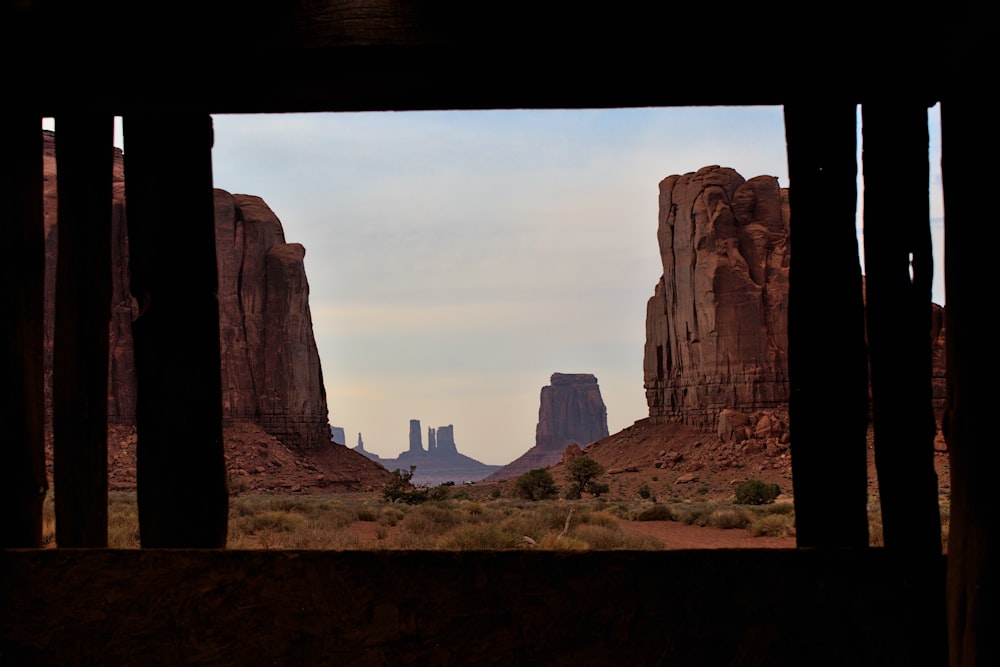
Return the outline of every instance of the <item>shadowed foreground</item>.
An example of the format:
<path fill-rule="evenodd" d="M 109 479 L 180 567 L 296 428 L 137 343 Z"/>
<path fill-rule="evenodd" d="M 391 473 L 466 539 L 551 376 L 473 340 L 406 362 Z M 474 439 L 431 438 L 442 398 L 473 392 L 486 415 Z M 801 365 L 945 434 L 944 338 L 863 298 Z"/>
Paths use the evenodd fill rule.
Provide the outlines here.
<path fill-rule="evenodd" d="M 759 550 L 588 553 L 224 551 L 202 550 L 90 550 L 0 551 L 0 665 L 67 665 L 100 664 L 127 665 L 599 665 L 909 665 L 918 662 L 911 633 L 920 626 L 908 601 L 919 592 L 902 584 L 908 577 L 887 576 L 904 566 L 880 548 L 865 551 Z"/>

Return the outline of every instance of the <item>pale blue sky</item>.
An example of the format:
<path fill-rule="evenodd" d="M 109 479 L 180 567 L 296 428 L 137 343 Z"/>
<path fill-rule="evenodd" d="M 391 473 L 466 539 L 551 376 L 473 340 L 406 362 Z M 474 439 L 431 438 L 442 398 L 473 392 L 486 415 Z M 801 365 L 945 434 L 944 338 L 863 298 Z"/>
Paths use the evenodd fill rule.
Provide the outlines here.
<path fill-rule="evenodd" d="M 553 372 L 592 373 L 598 378 L 612 434 L 648 415 L 642 382 L 645 306 L 661 273 L 656 237 L 659 180 L 714 164 L 731 167 L 744 176 L 771 175 L 788 185 L 781 107 L 716 107 L 663 109 L 360 113 L 215 116 L 214 174 L 216 188 L 261 196 L 283 223 L 287 242 L 303 243 L 315 335 L 320 352 L 332 424 L 345 428 L 349 447 L 361 432 L 367 450 L 392 458 L 408 448 L 409 419 L 420 419 L 426 440 L 426 428 L 452 424 L 459 451 L 487 464 L 506 464 L 533 446 L 541 390 Z M 930 115 L 932 143 L 937 151 L 937 109 Z M 932 158 L 932 180 L 940 187 L 939 164 Z M 940 198 L 934 193 L 932 215 L 940 216 Z"/>

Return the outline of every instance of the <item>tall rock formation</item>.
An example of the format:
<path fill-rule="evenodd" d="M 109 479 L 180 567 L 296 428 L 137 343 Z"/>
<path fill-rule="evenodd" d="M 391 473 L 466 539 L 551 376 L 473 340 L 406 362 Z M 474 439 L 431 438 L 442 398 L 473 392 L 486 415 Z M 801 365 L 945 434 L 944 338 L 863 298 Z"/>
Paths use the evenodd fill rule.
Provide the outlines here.
<path fill-rule="evenodd" d="M 423 448 L 421 440 L 421 425 L 419 420 L 410 420 L 409 447 L 406 451 L 401 452 L 396 459 L 382 459 L 371 453 L 365 451 L 359 447 L 358 451 L 379 462 L 389 470 L 414 468 L 412 482 L 417 485 L 432 486 L 448 482 L 457 483 L 481 481 L 490 474 L 497 470 L 499 466 L 482 463 L 459 452 L 454 437 L 454 425 L 448 425 L 428 429 L 429 445 L 427 451 Z"/>
<path fill-rule="evenodd" d="M 309 287 L 304 268 L 305 248 L 300 244 L 286 243 L 280 221 L 260 197 L 233 194 L 217 189 L 215 195 L 216 240 L 219 269 L 220 330 L 222 363 L 223 413 L 227 418 L 255 421 L 266 431 L 293 448 L 305 451 L 330 447 L 328 411 L 320 361 L 313 333 L 309 301 Z"/>
<path fill-rule="evenodd" d="M 572 444 L 584 447 L 609 435 L 606 406 L 601 395 L 597 378 L 591 374 L 575 374 L 553 373 L 549 385 L 541 388 L 539 413 L 535 445 L 524 454 L 488 477 L 484 481 L 498 481 L 518 476 L 533 469 L 544 468 L 559 462 L 567 445 Z"/>
<path fill-rule="evenodd" d="M 678 421 L 706 429 L 714 429 L 719 412 L 725 408 L 747 411 L 784 406 L 788 401 L 787 352 L 787 308 L 789 252 L 789 206 L 787 189 L 780 188 L 774 176 L 758 176 L 748 181 L 731 169 L 711 165 L 695 172 L 667 177 L 659 185 L 658 237 L 663 273 L 647 305 L 646 338 L 643 367 L 649 417 L 654 422 Z"/>
<path fill-rule="evenodd" d="M 240 432 L 245 438 L 250 423 L 298 454 L 306 454 L 323 469 L 324 482 L 343 488 L 354 487 L 361 478 L 374 479 L 389 476 L 387 471 L 345 448 L 333 446 L 321 366 L 313 333 L 309 302 L 309 287 L 304 268 L 305 249 L 299 244 L 286 242 L 280 221 L 261 198 L 215 190 L 214 195 L 218 283 L 223 420 L 226 426 L 241 425 Z M 138 307 L 131 295 L 125 190 L 125 157 L 118 147 L 113 152 L 112 217 L 112 309 L 110 326 L 108 423 L 126 428 L 135 427 L 135 383 L 131 326 Z M 58 229 L 55 133 L 43 130 L 43 156 L 45 172 L 46 278 L 46 340 L 47 375 L 51 373 L 51 359 Z M 239 452 L 226 450 L 232 463 L 241 457 Z"/>

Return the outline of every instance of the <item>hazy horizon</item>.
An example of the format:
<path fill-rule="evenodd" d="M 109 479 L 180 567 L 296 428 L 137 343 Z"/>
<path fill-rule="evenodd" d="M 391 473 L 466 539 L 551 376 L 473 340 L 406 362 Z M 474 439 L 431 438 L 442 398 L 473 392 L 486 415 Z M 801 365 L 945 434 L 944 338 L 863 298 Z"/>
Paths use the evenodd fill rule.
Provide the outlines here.
<path fill-rule="evenodd" d="M 458 451 L 486 464 L 504 465 L 534 446 L 540 392 L 554 372 L 595 374 L 608 412 L 609 432 L 615 433 L 648 416 L 642 374 L 646 303 L 662 273 L 656 237 L 659 181 L 713 164 L 732 168 L 747 179 L 768 174 L 789 188 L 781 107 L 712 107 L 700 108 L 330 113 L 323 114 L 215 115 L 214 187 L 261 197 L 281 220 L 287 242 L 303 244 L 314 332 L 321 360 L 331 425 L 344 428 L 348 447 L 354 447 L 361 432 L 367 451 L 392 459 L 409 448 L 409 420 L 420 419 L 425 449 L 427 428 L 452 425 Z M 941 243 L 939 124 L 936 108 L 931 114 L 931 211 L 936 244 Z M 942 283 L 935 279 L 935 301 L 943 303 Z M 115 145 L 123 146 L 118 118 Z"/>

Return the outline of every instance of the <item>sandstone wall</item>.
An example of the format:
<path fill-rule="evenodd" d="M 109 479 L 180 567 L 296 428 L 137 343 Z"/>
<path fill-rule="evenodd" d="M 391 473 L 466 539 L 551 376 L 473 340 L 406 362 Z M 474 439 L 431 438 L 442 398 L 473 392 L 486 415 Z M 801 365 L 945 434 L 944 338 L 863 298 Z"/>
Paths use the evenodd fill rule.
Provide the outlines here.
<path fill-rule="evenodd" d="M 710 430 L 715 427 L 717 415 L 724 407 L 745 411 L 782 406 L 788 402 L 787 353 L 787 310 L 789 243 L 787 189 L 779 188 L 776 177 L 760 176 L 747 180 L 732 169 L 712 165 L 688 174 L 670 176 L 660 183 L 658 237 L 663 273 L 647 305 L 646 340 L 642 369 L 651 421 L 679 421 Z"/>
<path fill-rule="evenodd" d="M 320 361 L 312 329 L 308 286 L 304 265 L 305 249 L 299 244 L 286 243 L 280 221 L 260 197 L 230 193 L 217 189 L 214 194 L 219 282 L 220 330 L 223 416 L 228 421 L 252 421 L 291 448 L 306 451 L 330 446 L 328 411 Z M 135 425 L 135 386 L 131 326 L 137 308 L 130 291 L 123 153 L 114 148 L 112 244 L 112 311 L 110 324 L 109 423 Z M 46 246 L 47 250 L 46 337 L 47 373 L 51 373 L 52 330 L 57 249 L 57 193 L 54 133 L 44 132 Z M 177 257 L 178 271 L 183 270 L 184 257 Z"/>

